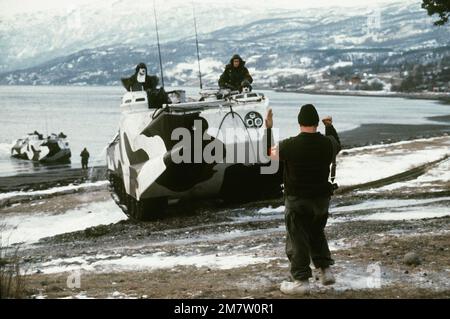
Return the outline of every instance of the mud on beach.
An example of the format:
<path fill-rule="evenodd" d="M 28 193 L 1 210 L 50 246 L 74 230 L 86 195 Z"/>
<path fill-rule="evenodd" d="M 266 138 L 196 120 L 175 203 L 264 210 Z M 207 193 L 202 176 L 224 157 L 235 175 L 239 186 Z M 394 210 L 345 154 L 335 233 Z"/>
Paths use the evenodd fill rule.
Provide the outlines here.
<path fill-rule="evenodd" d="M 139 223 L 124 220 L 114 224 L 97 226 L 44 239 L 30 246 L 23 246 L 21 252 L 27 265 L 27 279 L 30 295 L 57 298 L 67 297 L 126 298 L 286 298 L 279 291 L 280 281 L 289 280 L 288 263 L 284 253 L 284 236 L 283 213 L 279 201 L 255 203 L 253 207 L 221 207 L 199 210 L 184 217 L 173 217 L 159 222 Z M 366 208 L 360 210 L 354 200 L 367 204 L 367 198 L 359 198 L 352 195 L 340 195 L 335 198 L 327 232 L 335 263 L 334 270 L 337 276 L 336 286 L 324 288 L 314 279 L 316 290 L 310 298 L 423 297 L 450 297 L 449 216 L 400 220 L 371 220 L 367 218 L 376 212 L 406 209 L 433 213 L 437 207 L 450 207 L 450 198 L 446 196 L 429 197 L 409 199 L 402 197 L 405 202 L 402 207 Z M 67 278 L 81 269 L 80 289 L 68 289 Z M 418 253 L 420 265 L 405 265 L 404 256 L 411 252 Z M 94 200 L 107 199 L 109 195 L 105 189 L 88 193 Z M 380 286 L 371 286 L 375 280 L 371 271 L 378 268 L 380 276 Z M 73 194 L 59 196 L 58 200 L 71 202 Z M 392 198 L 383 201 L 398 202 Z"/>
<path fill-rule="evenodd" d="M 68 187 L 54 185 L 51 191 L 43 193 L 36 190 L 13 194 L 3 193 L 0 221 L 4 226 L 2 237 L 8 239 L 11 246 L 19 245 L 26 279 L 28 297 L 38 298 L 286 298 L 279 290 L 280 282 L 289 279 L 289 266 L 284 250 L 285 239 L 283 202 L 281 198 L 243 204 L 228 204 L 217 201 L 202 201 L 171 208 L 172 212 L 181 211 L 181 215 L 174 214 L 163 220 L 144 223 L 136 223 L 128 219 L 112 200 L 106 183 L 96 181 Z M 326 232 L 335 262 L 334 271 L 338 281 L 333 287 L 322 287 L 316 277 L 311 279 L 314 289 L 309 298 L 450 298 L 450 256 L 448 244 L 450 240 L 450 136 L 441 136 L 391 144 L 354 148 L 341 155 L 337 166 L 341 189 L 333 199 Z M 70 286 L 70 279 L 79 276 L 79 287 Z M 365 173 L 369 167 L 376 171 L 372 174 Z"/>

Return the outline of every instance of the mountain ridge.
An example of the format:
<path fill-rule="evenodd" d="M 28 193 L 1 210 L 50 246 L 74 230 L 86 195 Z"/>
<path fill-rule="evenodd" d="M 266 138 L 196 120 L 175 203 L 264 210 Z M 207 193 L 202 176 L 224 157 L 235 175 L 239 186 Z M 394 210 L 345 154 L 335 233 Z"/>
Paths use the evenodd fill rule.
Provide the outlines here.
<path fill-rule="evenodd" d="M 262 86 L 269 86 L 281 76 L 308 75 L 318 81 L 322 80 L 323 74 L 340 67 L 352 65 L 358 68 L 381 68 L 385 71 L 400 70 L 407 64 L 413 62 L 425 64 L 438 61 L 449 54 L 450 38 L 450 27 L 434 27 L 425 11 L 410 5 L 405 7 L 392 5 L 380 11 L 380 25 L 372 31 L 364 13 L 354 16 L 341 16 L 337 13 L 305 19 L 301 16 L 273 17 L 253 21 L 237 26 L 229 26 L 200 36 L 200 44 L 203 78 L 207 85 L 215 85 L 222 70 L 231 55 L 237 52 L 243 56 L 257 83 Z M 159 71 L 155 44 L 130 44 L 121 43 L 82 50 L 71 54 L 59 57 L 33 67 L 0 74 L 0 84 L 118 85 L 120 77 L 131 74 L 136 64 L 142 61 L 147 62 L 150 72 L 159 74 Z M 191 36 L 181 39 L 164 43 L 162 47 L 165 81 L 173 85 L 191 85 L 197 82 L 197 70 L 195 39 Z"/>

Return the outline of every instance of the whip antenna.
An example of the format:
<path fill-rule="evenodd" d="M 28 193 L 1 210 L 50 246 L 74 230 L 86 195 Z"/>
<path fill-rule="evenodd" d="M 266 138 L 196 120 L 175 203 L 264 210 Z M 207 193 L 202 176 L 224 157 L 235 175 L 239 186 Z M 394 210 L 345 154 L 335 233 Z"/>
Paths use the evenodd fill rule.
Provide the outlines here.
<path fill-rule="evenodd" d="M 160 43 L 158 27 L 157 16 L 156 11 L 156 7 L 155 0 L 153 2 L 154 13 L 154 17 L 156 30 L 157 42 L 159 58 L 160 68 L 161 77 L 162 87 L 164 87 L 164 78 L 163 71 L 162 58 L 161 54 Z"/>
<path fill-rule="evenodd" d="M 194 0 L 192 3 L 193 11 L 194 25 L 196 41 L 197 57 L 198 63 L 198 67 L 199 71 L 198 72 L 199 76 L 200 88 L 201 90 L 203 88 L 202 81 L 201 65 L 200 60 L 199 44 L 198 40 L 197 23 L 196 18 Z"/>

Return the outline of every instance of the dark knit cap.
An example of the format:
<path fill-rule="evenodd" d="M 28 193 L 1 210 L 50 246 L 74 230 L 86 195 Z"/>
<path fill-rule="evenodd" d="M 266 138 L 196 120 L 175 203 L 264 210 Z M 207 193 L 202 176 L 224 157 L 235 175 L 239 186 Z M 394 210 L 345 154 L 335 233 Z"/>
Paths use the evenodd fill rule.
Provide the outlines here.
<path fill-rule="evenodd" d="M 139 69 L 144 68 L 146 71 L 147 69 L 147 68 L 146 64 L 141 62 L 141 63 L 138 64 L 135 69 L 136 73 L 140 72 L 139 71 Z"/>
<path fill-rule="evenodd" d="M 311 104 L 307 104 L 302 106 L 300 111 L 298 115 L 298 123 L 303 126 L 318 126 L 319 120 L 319 116 L 315 107 Z"/>

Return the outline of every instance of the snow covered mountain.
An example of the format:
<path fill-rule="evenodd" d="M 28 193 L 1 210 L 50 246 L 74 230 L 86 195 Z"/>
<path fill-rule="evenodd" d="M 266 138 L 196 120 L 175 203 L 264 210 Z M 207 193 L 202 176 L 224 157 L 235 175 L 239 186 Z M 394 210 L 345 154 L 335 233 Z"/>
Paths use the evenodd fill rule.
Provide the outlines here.
<path fill-rule="evenodd" d="M 423 64 L 440 59 L 450 54 L 450 27 L 435 27 L 418 2 L 406 5 L 396 4 L 385 6 L 381 11 L 370 9 L 345 12 L 341 9 L 325 10 L 311 9 L 302 11 L 284 10 L 261 19 L 268 12 L 257 14 L 260 19 L 256 20 L 239 18 L 250 13 L 241 12 L 236 16 L 235 25 L 217 29 L 221 25 L 231 24 L 223 16 L 213 24 L 199 21 L 199 25 L 205 24 L 211 32 L 200 35 L 203 76 L 207 84 L 214 85 L 224 65 L 233 53 L 238 52 L 247 60 L 247 65 L 260 85 L 267 85 L 281 76 L 306 73 L 310 76 L 319 78 L 324 71 L 343 66 L 376 66 L 397 68 L 406 62 Z M 141 61 L 147 62 L 151 73 L 159 73 L 154 36 L 154 26 L 149 26 L 144 33 L 132 32 L 127 28 L 116 34 L 117 38 L 110 39 L 111 32 L 105 32 L 105 39 L 98 38 L 94 41 L 105 45 L 84 49 L 68 55 L 63 55 L 39 65 L 0 75 L 0 84 L 73 84 L 78 85 L 101 84 L 116 85 L 121 77 L 131 74 L 135 65 Z M 171 36 L 174 40 L 163 43 L 162 48 L 165 76 L 166 81 L 174 85 L 192 85 L 197 83 L 197 72 L 195 44 L 190 24 L 186 28 L 186 21 L 192 23 L 190 16 L 167 29 L 179 28 Z M 160 23 L 161 33 L 165 28 L 164 23 Z M 196 12 L 199 17 L 204 15 L 200 12 Z"/>
<path fill-rule="evenodd" d="M 14 69 L 34 66 L 50 59 L 74 53 L 84 49 L 121 44 L 128 44 L 141 45 L 155 42 L 155 27 L 153 1 L 149 0 L 118 0 L 114 1 L 104 0 L 98 0 L 78 6 L 67 6 L 57 10 L 8 15 L 0 10 L 0 72 L 9 71 Z M 197 3 L 195 9 L 200 33 L 208 33 L 232 25 L 238 26 L 253 21 L 275 15 L 280 15 L 292 11 L 281 9 L 267 10 L 267 6 L 260 6 L 230 5 L 228 1 L 211 0 L 205 3 Z M 166 42 L 185 38 L 194 34 L 192 2 L 168 1 L 157 0 L 156 5 L 161 41 Z"/>

